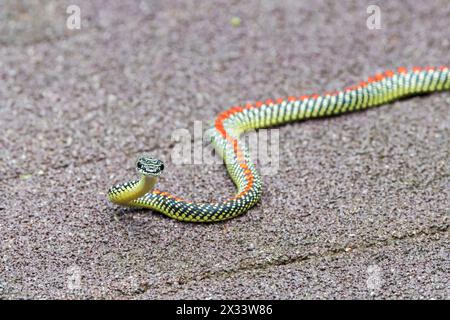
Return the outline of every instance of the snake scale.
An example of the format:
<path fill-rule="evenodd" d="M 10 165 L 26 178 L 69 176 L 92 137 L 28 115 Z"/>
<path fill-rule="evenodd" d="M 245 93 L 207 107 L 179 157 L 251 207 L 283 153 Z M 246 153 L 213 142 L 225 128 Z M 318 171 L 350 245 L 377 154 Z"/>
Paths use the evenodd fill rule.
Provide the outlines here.
<path fill-rule="evenodd" d="M 164 167 L 162 161 L 149 157 L 141 157 L 135 162 L 141 179 L 116 185 L 108 190 L 108 199 L 115 204 L 127 206 L 153 209 L 179 221 L 200 222 L 212 222 L 230 219 L 246 212 L 260 200 L 262 190 L 261 179 L 245 145 L 239 141 L 239 136 L 249 130 L 269 127 L 295 121 L 334 115 L 360 110 L 394 101 L 404 97 L 426 93 L 450 90 L 450 82 L 449 67 L 441 67 L 414 67 L 409 69 L 402 67 L 384 72 L 343 90 L 319 95 L 292 96 L 274 100 L 270 99 L 233 107 L 217 116 L 210 134 L 211 141 L 216 151 L 223 159 L 227 170 L 237 189 L 235 196 L 225 201 L 214 203 L 195 203 L 174 196 L 169 193 L 153 189 Z"/>

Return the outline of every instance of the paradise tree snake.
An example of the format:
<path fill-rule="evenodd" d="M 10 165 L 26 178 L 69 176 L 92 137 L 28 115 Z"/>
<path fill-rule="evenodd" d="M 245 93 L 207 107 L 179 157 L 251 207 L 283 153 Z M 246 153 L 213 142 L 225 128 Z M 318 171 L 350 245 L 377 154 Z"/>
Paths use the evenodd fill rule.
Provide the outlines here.
<path fill-rule="evenodd" d="M 334 115 L 360 110 L 390 102 L 408 96 L 438 91 L 450 90 L 450 74 L 448 67 L 414 67 L 410 69 L 401 67 L 394 71 L 386 71 L 344 90 L 318 95 L 291 96 L 284 99 L 268 100 L 234 107 L 218 115 L 211 131 L 211 137 L 214 148 L 223 159 L 229 174 L 238 189 L 234 198 L 221 202 L 213 203 L 194 203 L 174 196 L 168 193 L 153 189 L 165 165 L 159 160 L 143 156 L 136 161 L 137 169 L 141 176 L 139 180 L 118 184 L 108 190 L 108 199 L 115 204 L 152 209 L 180 221 L 201 222 L 212 222 L 226 220 L 244 213 L 257 203 L 261 196 L 261 180 L 254 164 L 249 157 L 249 153 L 244 144 L 239 141 L 239 136 L 248 130 L 268 127 L 289 122 Z"/>

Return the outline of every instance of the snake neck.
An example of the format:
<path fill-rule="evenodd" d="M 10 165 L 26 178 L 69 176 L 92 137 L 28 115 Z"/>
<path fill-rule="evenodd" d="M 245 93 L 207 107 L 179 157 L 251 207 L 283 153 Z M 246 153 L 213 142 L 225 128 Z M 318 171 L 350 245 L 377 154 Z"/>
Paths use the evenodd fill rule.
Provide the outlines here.
<path fill-rule="evenodd" d="M 119 184 L 111 188 L 108 192 L 108 197 L 110 201 L 116 204 L 127 206 L 130 206 L 132 201 L 137 199 L 152 191 L 157 181 L 158 177 L 152 176 L 141 175 L 140 180 Z"/>

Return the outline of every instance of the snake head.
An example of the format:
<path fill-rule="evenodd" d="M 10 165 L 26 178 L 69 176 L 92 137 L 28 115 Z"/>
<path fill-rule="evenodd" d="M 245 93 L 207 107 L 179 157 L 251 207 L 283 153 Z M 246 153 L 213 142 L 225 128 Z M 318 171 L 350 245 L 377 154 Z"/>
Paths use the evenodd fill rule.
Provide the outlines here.
<path fill-rule="evenodd" d="M 157 177 L 161 174 L 164 169 L 164 164 L 161 160 L 157 159 L 147 156 L 142 156 L 137 159 L 136 164 L 137 171 L 143 175 L 148 176 L 152 176 Z"/>

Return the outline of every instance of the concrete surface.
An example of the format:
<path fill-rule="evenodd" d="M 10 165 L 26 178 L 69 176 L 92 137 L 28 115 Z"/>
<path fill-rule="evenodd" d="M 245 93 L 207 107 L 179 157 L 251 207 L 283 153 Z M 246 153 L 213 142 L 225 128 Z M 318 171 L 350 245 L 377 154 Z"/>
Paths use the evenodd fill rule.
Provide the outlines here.
<path fill-rule="evenodd" d="M 225 223 L 200 225 L 178 223 L 153 212 L 115 208 L 106 201 L 105 192 L 111 184 L 135 178 L 134 159 L 143 152 L 153 153 L 168 162 L 158 187 L 190 199 L 210 201 L 227 198 L 235 191 L 223 168 L 193 165 L 177 169 L 169 161 L 174 144 L 170 135 L 180 127 L 192 131 L 194 121 L 212 119 L 217 113 L 233 105 L 264 98 L 303 94 L 343 88 L 385 69 L 403 66 L 449 64 L 450 5 L 447 0 L 374 1 L 381 9 L 381 30 L 369 30 L 366 26 L 368 1 L 204 1 L 186 4 L 182 1 L 10 1 L 0 3 L 0 247 L 0 298 L 111 298 L 130 299 L 153 298 L 383 298 L 421 298 L 446 299 L 450 298 L 449 217 L 449 112 L 450 96 L 448 92 L 401 101 L 388 106 L 346 116 L 283 126 L 280 130 L 280 166 L 277 176 L 264 176 L 264 193 L 261 203 L 245 215 Z M 66 7 L 76 3 L 81 9 L 81 30 L 66 29 Z"/>

